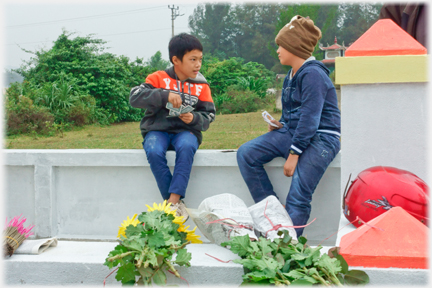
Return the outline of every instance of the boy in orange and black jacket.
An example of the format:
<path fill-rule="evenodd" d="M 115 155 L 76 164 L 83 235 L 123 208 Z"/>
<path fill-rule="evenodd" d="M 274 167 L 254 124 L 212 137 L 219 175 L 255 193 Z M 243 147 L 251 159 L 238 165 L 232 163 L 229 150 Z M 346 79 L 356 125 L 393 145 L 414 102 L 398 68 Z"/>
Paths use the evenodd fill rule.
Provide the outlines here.
<path fill-rule="evenodd" d="M 202 131 L 206 131 L 215 119 L 215 107 L 212 99 L 209 85 L 204 77 L 199 71 L 201 67 L 203 47 L 196 37 L 183 33 L 173 37 L 169 44 L 169 57 L 173 66 L 163 71 L 158 71 L 148 76 L 144 83 L 131 89 L 130 98 L 130 103 L 133 107 L 147 109 L 140 125 L 142 135 L 144 139 L 143 144 L 151 169 L 163 198 L 170 203 L 173 210 L 177 209 L 177 216 L 188 217 L 183 200 L 188 183 L 195 153 L 202 141 Z M 167 165 L 166 154 L 167 149 L 176 150 L 176 158 L 174 172 L 172 175 Z M 186 109 L 187 113 L 175 109 Z"/>

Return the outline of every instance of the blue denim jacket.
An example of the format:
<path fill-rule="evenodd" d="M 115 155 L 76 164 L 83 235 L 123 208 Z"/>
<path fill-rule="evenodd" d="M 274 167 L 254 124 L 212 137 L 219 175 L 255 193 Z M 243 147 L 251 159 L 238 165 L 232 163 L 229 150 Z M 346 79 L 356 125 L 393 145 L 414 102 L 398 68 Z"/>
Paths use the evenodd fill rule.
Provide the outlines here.
<path fill-rule="evenodd" d="M 295 75 L 291 78 L 291 69 L 288 73 L 283 83 L 282 98 L 282 103 L 283 111 L 280 121 L 284 126 L 283 130 L 288 128 L 293 135 L 291 149 L 300 154 L 307 148 L 313 136 L 317 133 L 328 133 L 340 138 L 340 130 L 341 124 L 340 111 L 338 107 L 337 97 L 335 88 L 329 77 L 329 70 L 320 62 L 311 57 L 302 65 Z"/>

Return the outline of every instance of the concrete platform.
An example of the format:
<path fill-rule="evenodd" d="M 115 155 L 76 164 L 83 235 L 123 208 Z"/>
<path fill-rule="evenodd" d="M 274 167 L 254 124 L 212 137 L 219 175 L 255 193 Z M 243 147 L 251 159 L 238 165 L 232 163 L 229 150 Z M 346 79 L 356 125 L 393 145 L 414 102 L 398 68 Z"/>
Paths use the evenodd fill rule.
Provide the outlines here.
<path fill-rule="evenodd" d="M 102 286 L 105 279 L 111 271 L 103 264 L 108 254 L 118 243 L 114 242 L 59 241 L 58 246 L 50 249 L 39 255 L 27 255 L 15 254 L 3 261 L 5 278 L 4 284 L 8 285 L 77 286 Z M 227 249 L 214 244 L 190 244 L 187 248 L 192 254 L 191 267 L 178 267 L 180 274 L 187 282 L 168 273 L 168 284 L 182 286 L 221 286 L 238 287 L 242 281 L 243 269 L 241 265 L 230 262 L 226 263 L 216 261 L 205 253 L 225 261 L 236 259 L 240 257 Z M 401 286 L 407 286 L 427 285 L 429 269 L 408 269 L 388 268 L 384 269 L 376 268 L 350 267 L 350 269 L 359 269 L 365 271 L 370 276 L 370 286 L 378 285 Z M 115 278 L 115 272 L 106 279 L 106 286 L 122 286 Z M 321 252 L 326 253 L 332 247 L 324 246 Z"/>
<path fill-rule="evenodd" d="M 93 285 L 101 287 L 105 279 L 112 270 L 103 265 L 108 254 L 118 243 L 113 242 L 59 241 L 57 247 L 50 248 L 40 255 L 31 255 L 15 254 L 3 261 L 6 285 L 41 285 L 45 286 L 52 285 Z M 240 258 L 227 249 L 213 244 L 190 244 L 187 248 L 192 254 L 191 267 L 177 267 L 180 274 L 188 283 L 169 274 L 167 275 L 169 283 L 183 286 L 192 285 L 204 285 L 239 286 L 242 280 L 243 269 L 241 265 L 230 262 L 222 263 L 206 255 L 206 253 L 226 261 Z M 115 280 L 115 272 L 106 279 L 106 285 L 113 286 L 121 286 L 121 283 Z"/>

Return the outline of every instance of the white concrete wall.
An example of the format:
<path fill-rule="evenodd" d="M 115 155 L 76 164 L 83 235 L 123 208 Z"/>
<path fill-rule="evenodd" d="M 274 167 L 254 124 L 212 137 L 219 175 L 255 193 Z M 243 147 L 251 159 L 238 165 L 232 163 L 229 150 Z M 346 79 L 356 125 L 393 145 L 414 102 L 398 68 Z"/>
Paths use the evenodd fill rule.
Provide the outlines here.
<path fill-rule="evenodd" d="M 342 136 L 341 148 L 344 152 L 341 161 L 341 185 L 344 187 L 348 180 L 350 173 L 352 173 L 351 181 L 363 170 L 373 166 L 391 166 L 410 171 L 425 181 L 429 183 L 427 166 L 428 152 L 427 136 L 429 132 L 428 128 L 427 83 L 381 83 L 375 84 L 342 85 L 341 90 L 342 94 L 341 98 Z"/>
<path fill-rule="evenodd" d="M 143 150 L 3 150 L 5 174 L 5 216 L 10 217 L 22 214 L 28 219 L 26 223 L 35 223 L 36 237 L 47 237 L 56 236 L 62 239 L 93 239 L 104 240 L 115 239 L 121 222 L 135 213 L 139 214 L 147 210 L 146 204 L 161 203 L 161 197 Z M 253 204 L 253 200 L 240 174 L 236 159 L 236 152 L 223 152 L 219 150 L 198 150 L 195 157 L 191 176 L 185 201 L 188 207 L 196 209 L 204 198 L 223 193 L 232 193 L 243 199 L 248 206 Z M 318 218 L 315 222 L 304 230 L 311 245 L 320 242 L 337 231 L 340 217 L 341 204 L 340 199 L 340 155 L 338 155 L 327 170 L 317 188 L 313 199 L 311 219 Z M 284 159 L 278 158 L 267 164 L 266 169 L 277 193 L 284 203 L 291 180 L 283 175 Z M 172 169 L 175 159 L 175 152 L 169 151 L 167 154 L 168 164 Z M 326 245 L 333 245 L 337 239 L 335 235 L 322 243 Z M 190 218 L 186 224 L 195 227 L 193 222 Z"/>

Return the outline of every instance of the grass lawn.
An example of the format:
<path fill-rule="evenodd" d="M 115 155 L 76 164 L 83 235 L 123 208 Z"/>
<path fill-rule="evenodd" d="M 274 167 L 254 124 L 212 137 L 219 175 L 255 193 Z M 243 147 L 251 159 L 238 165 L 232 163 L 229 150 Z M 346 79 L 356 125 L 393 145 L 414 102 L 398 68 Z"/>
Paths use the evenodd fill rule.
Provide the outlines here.
<path fill-rule="evenodd" d="M 8 149 L 142 149 L 142 138 L 139 127 L 139 122 L 126 122 L 124 123 L 119 123 L 106 127 L 102 127 L 94 125 L 81 128 L 51 137 L 44 137 L 40 136 L 36 138 L 27 135 L 7 137 L 4 141 L 4 147 Z M 262 111 L 241 114 L 219 115 L 216 116 L 216 121 L 211 124 L 209 130 L 203 133 L 203 142 L 199 149 L 237 149 L 242 144 L 267 132 L 268 124 L 263 120 L 261 115 Z M 281 118 L 281 112 L 275 112 L 268 110 L 276 120 Z"/>

